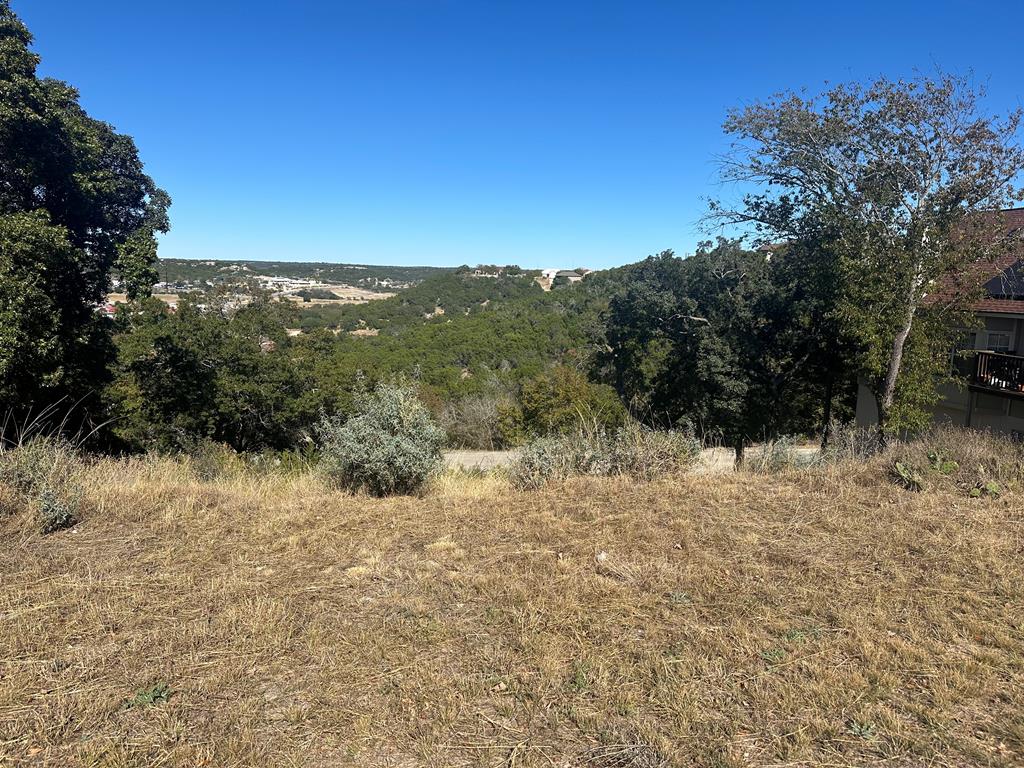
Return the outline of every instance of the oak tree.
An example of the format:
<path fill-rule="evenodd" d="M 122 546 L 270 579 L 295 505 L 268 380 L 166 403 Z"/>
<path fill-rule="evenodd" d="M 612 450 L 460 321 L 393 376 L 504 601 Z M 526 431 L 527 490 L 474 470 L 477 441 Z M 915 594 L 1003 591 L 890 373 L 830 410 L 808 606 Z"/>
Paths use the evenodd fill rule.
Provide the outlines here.
<path fill-rule="evenodd" d="M 724 127 L 735 140 L 732 151 L 722 162 L 722 178 L 748 190 L 739 205 L 713 204 L 710 216 L 719 223 L 745 226 L 763 241 L 787 241 L 818 249 L 844 278 L 836 299 L 837 317 L 858 348 L 861 374 L 877 398 L 881 435 L 918 423 L 945 364 L 934 352 L 950 339 L 972 297 L 966 292 L 937 308 L 927 301 L 943 281 L 979 260 L 993 259 L 1009 246 L 996 212 L 1022 197 L 1015 182 L 1024 164 L 1024 153 L 1016 142 L 1022 111 L 994 117 L 984 109 L 984 91 L 962 76 L 943 75 L 900 82 L 882 78 L 870 84 L 841 84 L 816 97 L 788 92 L 731 112 Z M 905 375 L 911 357 L 926 368 Z"/>
<path fill-rule="evenodd" d="M 89 116 L 79 104 L 77 91 L 65 82 L 37 76 L 38 56 L 29 49 L 33 38 L 5 0 L 0 0 L 0 411 L 44 408 L 64 399 L 73 404 L 97 389 L 105 379 L 113 354 L 109 324 L 94 311 L 110 289 L 115 271 L 129 297 L 145 295 L 156 278 L 157 233 L 167 231 L 169 198 L 144 172 L 134 141 L 106 123 Z"/>

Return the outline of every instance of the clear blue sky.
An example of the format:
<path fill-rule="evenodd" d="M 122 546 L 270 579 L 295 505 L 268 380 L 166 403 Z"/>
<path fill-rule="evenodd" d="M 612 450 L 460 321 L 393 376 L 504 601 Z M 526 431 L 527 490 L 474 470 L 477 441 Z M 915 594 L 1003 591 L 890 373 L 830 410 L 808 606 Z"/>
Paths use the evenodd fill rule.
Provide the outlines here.
<path fill-rule="evenodd" d="M 685 254 L 703 237 L 696 224 L 708 196 L 720 195 L 713 158 L 727 147 L 720 126 L 726 110 L 788 88 L 820 89 L 825 81 L 908 76 L 919 70 L 973 71 L 999 110 L 1020 105 L 1024 88 L 1020 58 L 1023 5 L 1005 2 L 978 13 L 970 2 L 641 2 L 490 0 L 237 1 L 13 0 L 12 4 L 34 33 L 44 72 L 78 86 L 86 109 L 135 137 L 150 175 L 173 196 L 172 232 L 160 246 L 164 257 L 287 259 L 396 264 L 518 263 L 524 266 L 606 266 L 630 262 L 667 247 Z"/>

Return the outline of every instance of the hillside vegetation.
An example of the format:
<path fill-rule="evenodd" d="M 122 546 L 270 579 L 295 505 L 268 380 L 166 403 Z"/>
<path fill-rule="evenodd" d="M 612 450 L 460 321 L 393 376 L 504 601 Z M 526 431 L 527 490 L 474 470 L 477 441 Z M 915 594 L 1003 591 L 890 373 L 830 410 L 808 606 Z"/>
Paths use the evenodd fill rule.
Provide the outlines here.
<path fill-rule="evenodd" d="M 514 493 L 501 476 L 442 475 L 421 496 L 378 499 L 332 491 L 314 472 L 256 471 L 237 462 L 213 472 L 189 459 L 98 459 L 75 470 L 84 489 L 80 524 L 44 538 L 6 496 L 1 564 L 0 764 L 71 766 L 576 766 L 581 767 L 842 765 L 915 766 L 1018 765 L 1024 750 L 1024 625 L 1024 533 L 1018 465 L 1001 463 L 1018 452 L 964 434 L 954 458 L 933 462 L 934 444 L 900 447 L 902 453 L 773 473 L 676 474 L 652 483 L 584 477 L 534 492 Z M 926 479 L 918 493 L 892 481 L 893 457 Z M 978 471 L 1002 478 L 997 492 L 974 496 L 967 490 Z"/>
<path fill-rule="evenodd" d="M 353 335 L 320 328 L 292 337 L 285 331 L 300 321 L 293 305 L 261 298 L 237 307 L 228 294 L 186 295 L 173 312 L 160 301 L 150 299 L 116 318 L 118 359 L 107 400 L 115 441 L 128 448 L 185 449 L 198 440 L 211 439 L 241 450 L 288 449 L 303 446 L 321 412 L 350 415 L 352 392 L 361 380 L 375 382 L 396 374 L 413 374 L 422 384 L 423 394 L 437 415 L 451 411 L 445 425 L 455 440 L 462 434 L 475 447 L 494 447 L 498 402 L 511 402 L 515 422 L 522 404 L 529 415 L 529 402 L 520 403 L 519 388 L 526 382 L 545 381 L 560 364 L 587 369 L 601 335 L 600 314 L 625 270 L 613 270 L 573 287 L 544 293 L 528 275 L 478 279 L 463 273 L 444 273 L 387 299 L 356 305 L 309 310 L 304 317 L 332 317 L 346 329 L 372 328 L 376 335 Z M 578 392 L 599 388 L 580 373 Z M 553 406 L 575 411 L 576 401 L 564 398 Z M 530 423 L 514 425 L 508 436 L 532 429 Z M 470 419 L 469 410 L 482 404 L 484 415 Z"/>
<path fill-rule="evenodd" d="M 300 325 L 305 331 L 320 327 L 350 331 L 365 328 L 378 330 L 401 326 L 421 324 L 426 320 L 444 317 L 444 321 L 484 310 L 493 302 L 505 302 L 523 298 L 536 298 L 542 295 L 542 288 L 529 276 L 522 273 L 494 278 L 473 276 L 469 271 L 455 271 L 432 276 L 392 297 L 360 305 L 308 308 L 301 308 Z"/>

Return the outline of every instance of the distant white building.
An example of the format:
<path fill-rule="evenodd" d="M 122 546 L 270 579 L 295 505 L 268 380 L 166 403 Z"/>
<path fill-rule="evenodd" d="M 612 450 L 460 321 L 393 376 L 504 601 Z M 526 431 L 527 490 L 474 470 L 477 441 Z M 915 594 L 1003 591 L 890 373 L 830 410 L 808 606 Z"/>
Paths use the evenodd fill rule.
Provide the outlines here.
<path fill-rule="evenodd" d="M 574 270 L 560 270 L 555 273 L 555 278 L 563 278 L 567 280 L 571 283 L 575 283 L 581 281 L 584 276 Z"/>

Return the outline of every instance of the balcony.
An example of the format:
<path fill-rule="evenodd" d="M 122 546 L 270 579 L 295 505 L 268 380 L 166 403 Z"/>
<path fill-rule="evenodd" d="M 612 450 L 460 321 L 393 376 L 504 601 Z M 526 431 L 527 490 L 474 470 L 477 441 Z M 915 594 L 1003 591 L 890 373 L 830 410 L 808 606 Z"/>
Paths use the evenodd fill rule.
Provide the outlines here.
<path fill-rule="evenodd" d="M 994 391 L 1024 397 L 1024 356 L 1020 356 L 984 351 L 980 351 L 976 353 L 974 369 L 970 384 L 972 388 L 987 391 Z"/>

